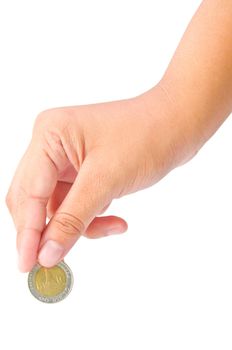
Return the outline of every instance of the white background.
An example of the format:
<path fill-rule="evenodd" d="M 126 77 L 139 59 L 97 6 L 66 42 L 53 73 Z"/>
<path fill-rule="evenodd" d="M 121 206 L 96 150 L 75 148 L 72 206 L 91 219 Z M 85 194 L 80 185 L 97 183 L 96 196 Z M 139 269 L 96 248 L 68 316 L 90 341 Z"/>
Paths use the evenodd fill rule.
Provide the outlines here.
<path fill-rule="evenodd" d="M 231 329 L 232 325 L 232 236 L 231 206 L 232 190 L 231 177 L 232 120 L 228 119 L 216 134 L 190 163 L 175 170 L 159 183 L 151 188 L 115 201 L 107 212 L 124 217 L 130 225 L 127 234 L 92 241 L 82 237 L 66 258 L 74 273 L 75 283 L 73 291 L 65 301 L 54 305 L 47 305 L 39 302 L 31 296 L 27 288 L 27 275 L 18 272 L 15 244 L 16 233 L 4 203 L 4 198 L 16 166 L 30 139 L 34 119 L 40 111 L 52 107 L 100 102 L 135 96 L 152 87 L 161 77 L 186 26 L 199 4 L 199 0 L 152 1 L 146 0 L 106 0 L 64 1 L 0 0 L 0 217 L 0 348 L 5 350 L 12 349 L 53 349 L 86 350 L 143 349 L 147 350 L 180 349 L 232 349 Z"/>

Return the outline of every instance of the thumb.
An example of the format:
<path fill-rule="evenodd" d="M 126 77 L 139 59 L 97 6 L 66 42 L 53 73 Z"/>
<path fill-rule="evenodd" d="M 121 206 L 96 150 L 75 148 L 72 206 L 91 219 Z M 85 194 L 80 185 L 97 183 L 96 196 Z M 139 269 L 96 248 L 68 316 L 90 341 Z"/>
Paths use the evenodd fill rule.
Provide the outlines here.
<path fill-rule="evenodd" d="M 64 257 L 81 235 L 87 228 L 90 223 L 112 199 L 113 195 L 112 187 L 109 182 L 109 176 L 104 174 L 100 167 L 92 166 L 89 160 L 86 159 L 82 166 L 74 183 L 60 206 L 50 221 L 45 230 L 41 239 L 40 248 L 38 259 L 39 263 L 44 266 L 49 267 L 53 266 L 63 259 Z"/>

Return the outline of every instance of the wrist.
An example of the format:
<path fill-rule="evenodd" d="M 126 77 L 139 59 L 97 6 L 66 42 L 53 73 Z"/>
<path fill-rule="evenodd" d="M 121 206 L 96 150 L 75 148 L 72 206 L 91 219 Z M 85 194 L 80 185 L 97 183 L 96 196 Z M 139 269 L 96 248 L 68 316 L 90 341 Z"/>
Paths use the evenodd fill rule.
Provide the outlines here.
<path fill-rule="evenodd" d="M 203 136 L 201 133 L 201 128 L 198 120 L 194 118 L 182 108 L 181 104 L 175 101 L 171 88 L 170 90 L 162 80 L 156 86 L 139 97 L 141 99 L 142 99 L 146 109 L 146 115 L 150 115 L 153 134 L 156 135 L 156 130 L 159 130 L 160 141 L 163 145 L 166 154 L 165 157 L 167 161 L 167 166 L 170 170 L 185 163 L 195 155 L 201 147 L 205 141 Z M 156 147 L 156 140 L 154 140 L 155 144 L 154 147 Z"/>
<path fill-rule="evenodd" d="M 181 165 L 193 158 L 209 137 L 206 123 L 200 116 L 199 112 L 197 108 L 191 100 L 188 100 L 188 93 L 182 95 L 185 96 L 182 98 L 176 93 L 177 87 L 169 82 L 168 79 L 162 79 L 158 85 L 162 91 L 166 98 L 168 108 L 172 114 L 173 122 L 177 127 L 176 133 L 173 135 L 175 147 L 178 159 L 179 165 Z"/>

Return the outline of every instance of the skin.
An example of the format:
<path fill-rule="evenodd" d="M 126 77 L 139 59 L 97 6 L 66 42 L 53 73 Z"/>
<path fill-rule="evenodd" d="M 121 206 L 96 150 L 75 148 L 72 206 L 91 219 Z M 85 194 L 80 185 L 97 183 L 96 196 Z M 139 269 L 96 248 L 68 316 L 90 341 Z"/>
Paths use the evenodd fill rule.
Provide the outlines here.
<path fill-rule="evenodd" d="M 93 105 L 56 108 L 42 112 L 36 119 L 31 141 L 17 169 L 8 193 L 6 201 L 17 230 L 17 244 L 19 255 L 19 267 L 22 272 L 28 272 L 38 260 L 45 267 L 53 266 L 65 256 L 82 234 L 92 239 L 126 231 L 127 223 L 121 218 L 114 216 L 100 216 L 114 199 L 153 185 L 173 169 L 191 159 L 220 126 L 232 110 L 232 2 L 228 0 L 204 0 L 190 23 L 161 81 L 150 90 L 139 96 L 126 100 Z M 46 226 L 47 216 L 50 220 Z"/>

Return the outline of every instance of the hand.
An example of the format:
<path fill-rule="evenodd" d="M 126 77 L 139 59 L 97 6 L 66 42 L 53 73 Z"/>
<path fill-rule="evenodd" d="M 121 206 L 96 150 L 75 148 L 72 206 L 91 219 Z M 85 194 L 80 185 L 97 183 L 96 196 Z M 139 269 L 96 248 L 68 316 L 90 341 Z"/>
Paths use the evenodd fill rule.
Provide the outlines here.
<path fill-rule="evenodd" d="M 154 184 L 178 163 L 177 146 L 181 139 L 179 134 L 180 129 L 173 127 L 176 117 L 167 98 L 160 87 L 156 86 L 151 92 L 136 98 L 128 100 L 94 105 L 53 109 L 41 113 L 36 120 L 30 145 L 19 165 L 7 196 L 7 203 L 17 229 L 17 244 L 19 255 L 19 267 L 21 271 L 29 271 L 38 260 L 42 266 L 50 267 L 61 261 L 81 235 L 91 238 L 96 238 L 116 233 L 123 233 L 127 228 L 127 223 L 121 218 L 114 216 L 99 217 L 114 199 Z M 46 227 L 46 217 L 52 218 Z"/>

